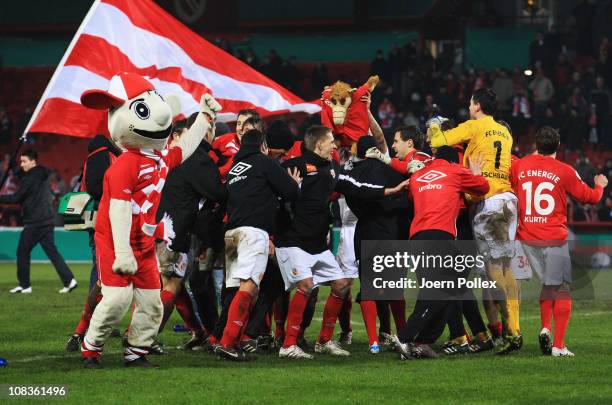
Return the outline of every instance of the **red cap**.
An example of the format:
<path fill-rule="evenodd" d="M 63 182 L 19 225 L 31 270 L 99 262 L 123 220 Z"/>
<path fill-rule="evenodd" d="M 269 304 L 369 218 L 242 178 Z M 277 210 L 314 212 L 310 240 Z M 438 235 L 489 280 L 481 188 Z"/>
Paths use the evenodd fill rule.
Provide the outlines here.
<path fill-rule="evenodd" d="M 112 77 L 109 83 L 108 91 L 98 89 L 88 90 L 81 95 L 81 103 L 85 106 L 94 109 L 108 109 L 119 106 L 128 100 L 146 91 L 153 90 L 154 86 L 147 80 L 143 77 L 135 73 L 123 72 Z"/>

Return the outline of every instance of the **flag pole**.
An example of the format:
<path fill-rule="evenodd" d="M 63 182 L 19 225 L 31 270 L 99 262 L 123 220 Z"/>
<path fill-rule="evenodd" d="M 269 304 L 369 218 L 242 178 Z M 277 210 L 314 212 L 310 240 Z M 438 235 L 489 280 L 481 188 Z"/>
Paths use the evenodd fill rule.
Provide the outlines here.
<path fill-rule="evenodd" d="M 57 66 L 36 107 L 27 125 L 19 139 L 20 139 L 18 150 L 27 139 L 27 134 L 41 109 L 44 104 L 46 97 L 53 86 L 58 76 L 60 71 L 77 42 L 79 37 L 100 3 L 102 0 L 95 0 L 75 34 L 62 58 Z"/>

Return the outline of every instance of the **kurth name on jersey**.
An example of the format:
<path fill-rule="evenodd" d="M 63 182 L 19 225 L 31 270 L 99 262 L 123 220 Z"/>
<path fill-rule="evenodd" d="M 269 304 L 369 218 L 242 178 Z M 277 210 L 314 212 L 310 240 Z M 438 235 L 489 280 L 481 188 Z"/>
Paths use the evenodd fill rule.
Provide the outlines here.
<path fill-rule="evenodd" d="M 525 216 L 523 222 L 528 223 L 547 223 L 547 217 L 533 216 Z"/>
<path fill-rule="evenodd" d="M 553 181 L 557 184 L 560 180 L 560 177 L 555 174 L 556 173 L 546 171 L 544 170 L 528 170 L 526 171 L 522 171 L 520 172 L 518 177 L 519 179 L 523 179 L 527 177 L 539 177 L 548 179 Z"/>

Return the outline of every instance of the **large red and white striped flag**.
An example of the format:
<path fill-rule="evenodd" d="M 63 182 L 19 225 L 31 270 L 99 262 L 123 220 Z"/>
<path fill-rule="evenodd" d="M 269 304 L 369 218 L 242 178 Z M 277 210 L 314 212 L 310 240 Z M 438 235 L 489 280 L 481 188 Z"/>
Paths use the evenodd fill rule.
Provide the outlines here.
<path fill-rule="evenodd" d="M 317 113 L 321 107 L 315 103 L 308 103 L 231 55 L 211 44 L 179 22 L 151 0 L 96 0 L 84 20 L 57 68 L 34 113 L 26 132 L 45 132 L 84 137 L 89 137 L 99 133 L 107 133 L 107 112 L 88 109 L 80 104 L 80 96 L 85 90 L 97 88 L 106 89 L 112 76 L 123 71 L 135 72 L 148 77 L 162 95 L 172 93 L 179 96 L 183 115 L 187 116 L 197 111 L 201 94 L 210 92 L 224 108 L 218 118 L 222 121 L 234 120 L 239 109 L 254 108 L 264 116 L 289 112 Z"/>

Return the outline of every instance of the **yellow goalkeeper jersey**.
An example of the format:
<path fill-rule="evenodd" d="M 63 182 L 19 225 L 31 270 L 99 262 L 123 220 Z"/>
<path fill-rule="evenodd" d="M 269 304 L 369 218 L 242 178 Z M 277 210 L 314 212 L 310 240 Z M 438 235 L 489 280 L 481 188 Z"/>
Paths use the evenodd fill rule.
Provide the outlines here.
<path fill-rule="evenodd" d="M 436 148 L 446 145 L 450 146 L 467 142 L 468 144 L 464 154 L 464 164 L 467 168 L 469 158 L 480 154 L 484 161 L 482 171 L 483 175 L 489 183 L 490 189 L 484 198 L 512 190 L 509 177 L 513 139 L 507 128 L 497 122 L 490 115 L 477 120 L 471 119 L 459 125 L 455 128 L 446 131 L 436 130 L 431 138 L 431 147 Z"/>

